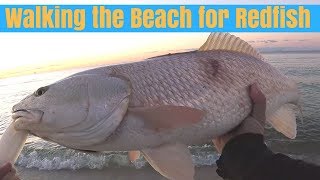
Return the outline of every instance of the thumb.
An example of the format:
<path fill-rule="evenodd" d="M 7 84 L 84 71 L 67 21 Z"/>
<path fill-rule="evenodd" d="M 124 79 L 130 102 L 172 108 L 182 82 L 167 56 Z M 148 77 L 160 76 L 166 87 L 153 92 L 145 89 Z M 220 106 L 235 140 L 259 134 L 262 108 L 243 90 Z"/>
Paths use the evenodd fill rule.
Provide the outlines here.
<path fill-rule="evenodd" d="M 244 120 L 237 130 L 236 134 L 238 135 L 246 133 L 263 134 L 264 134 L 264 128 L 265 124 L 264 121 L 260 121 L 251 116 L 249 116 Z"/>
<path fill-rule="evenodd" d="M 250 86 L 250 97 L 252 101 L 253 104 L 251 116 L 264 125 L 266 120 L 266 98 L 265 96 L 260 89 L 256 83 L 254 83 L 254 84 Z"/>

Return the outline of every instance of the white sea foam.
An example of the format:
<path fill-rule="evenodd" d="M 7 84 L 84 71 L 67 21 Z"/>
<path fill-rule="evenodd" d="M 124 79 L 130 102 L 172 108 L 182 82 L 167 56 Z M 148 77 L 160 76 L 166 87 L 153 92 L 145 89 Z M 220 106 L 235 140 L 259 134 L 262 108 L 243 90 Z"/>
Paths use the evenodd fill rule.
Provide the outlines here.
<path fill-rule="evenodd" d="M 83 168 L 94 169 L 101 169 L 107 167 L 133 167 L 139 169 L 147 165 L 147 163 L 142 156 L 139 159 L 132 163 L 129 160 L 126 152 L 112 153 L 86 153 L 68 149 L 62 149 L 58 150 L 53 153 L 49 150 L 26 150 L 24 149 L 23 153 L 19 157 L 16 163 L 19 166 L 30 168 L 36 168 L 42 170 L 49 170 L 70 169 L 74 170 Z M 193 162 L 196 166 L 211 165 L 215 164 L 216 159 L 217 160 L 218 156 L 213 152 L 198 152 L 192 155 Z"/>

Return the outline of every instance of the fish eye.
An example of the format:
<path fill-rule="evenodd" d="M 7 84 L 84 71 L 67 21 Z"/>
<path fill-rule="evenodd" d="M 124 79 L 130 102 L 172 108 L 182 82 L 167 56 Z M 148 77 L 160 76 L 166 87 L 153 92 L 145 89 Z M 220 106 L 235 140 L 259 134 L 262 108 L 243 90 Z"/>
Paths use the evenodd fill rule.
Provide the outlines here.
<path fill-rule="evenodd" d="M 49 88 L 47 85 L 46 87 L 42 87 L 37 90 L 34 94 L 36 97 L 42 96 L 44 93 L 45 95 L 45 93 Z"/>

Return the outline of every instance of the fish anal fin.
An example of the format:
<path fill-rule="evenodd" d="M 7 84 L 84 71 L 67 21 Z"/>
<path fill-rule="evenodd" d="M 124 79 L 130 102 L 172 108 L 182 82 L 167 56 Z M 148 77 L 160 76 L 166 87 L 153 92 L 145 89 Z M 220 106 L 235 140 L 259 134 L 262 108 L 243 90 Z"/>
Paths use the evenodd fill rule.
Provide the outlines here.
<path fill-rule="evenodd" d="M 289 104 L 285 104 L 279 109 L 269 117 L 267 117 L 267 121 L 279 132 L 291 139 L 293 139 L 296 137 L 297 131 L 296 118 L 295 114 L 293 110 L 290 106 Z"/>
<path fill-rule="evenodd" d="M 171 145 L 163 145 L 157 148 L 149 149 L 142 150 L 142 154 L 152 167 L 162 175 L 171 180 L 193 180 L 195 171 L 191 155 L 189 151 L 187 146 L 182 144 L 173 144 Z"/>
<path fill-rule="evenodd" d="M 203 115 L 204 116 L 205 112 L 201 110 L 193 108 L 181 106 L 177 106 L 165 105 L 166 106 L 149 107 L 129 108 L 129 113 L 133 113 L 134 115 L 139 117 L 139 119 L 143 120 L 144 124 L 147 128 L 152 129 L 156 131 L 159 131 L 167 129 L 172 129 L 186 127 L 191 125 L 197 123 L 202 120 Z"/>

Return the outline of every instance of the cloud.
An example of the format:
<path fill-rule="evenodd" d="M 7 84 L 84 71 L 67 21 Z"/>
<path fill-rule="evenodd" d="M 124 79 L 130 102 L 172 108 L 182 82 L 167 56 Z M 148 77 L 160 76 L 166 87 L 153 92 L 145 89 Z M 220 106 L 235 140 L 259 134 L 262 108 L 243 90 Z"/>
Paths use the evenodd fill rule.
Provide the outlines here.
<path fill-rule="evenodd" d="M 275 43 L 279 41 L 274 40 L 266 40 L 268 41 L 264 41 L 264 43 Z"/>
<path fill-rule="evenodd" d="M 312 40 L 310 39 L 292 39 L 290 40 L 286 39 L 282 41 L 287 42 L 302 42 Z"/>
<path fill-rule="evenodd" d="M 301 39 L 297 41 L 303 42 L 301 41 L 309 41 L 311 39 Z"/>
<path fill-rule="evenodd" d="M 290 39 L 279 40 L 275 40 L 271 39 L 269 40 L 262 40 L 250 41 L 247 42 L 251 43 L 263 43 L 267 44 L 270 43 L 285 42 L 303 42 L 311 40 L 309 39 L 296 39 L 288 40 Z"/>
<path fill-rule="evenodd" d="M 257 40 L 255 41 L 247 41 L 250 43 L 267 43 L 265 44 L 270 43 L 275 43 L 279 41 L 275 40 Z"/>

